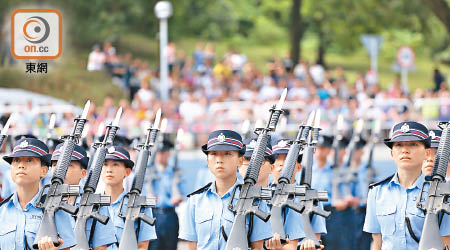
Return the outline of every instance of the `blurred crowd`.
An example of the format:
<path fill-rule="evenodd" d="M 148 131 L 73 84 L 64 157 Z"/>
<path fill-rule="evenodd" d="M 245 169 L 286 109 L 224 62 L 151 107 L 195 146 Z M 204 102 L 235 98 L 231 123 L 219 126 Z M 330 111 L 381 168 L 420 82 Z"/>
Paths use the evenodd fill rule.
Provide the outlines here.
<path fill-rule="evenodd" d="M 94 135 L 100 123 L 110 121 L 114 115 L 118 106 L 123 108 L 120 133 L 128 137 L 138 136 L 153 118 L 158 107 L 162 108 L 164 116 L 168 121 L 167 132 L 174 132 L 179 126 L 195 135 L 195 140 L 203 140 L 197 136 L 218 128 L 226 128 L 240 130 L 244 121 L 248 119 L 252 125 L 257 121 L 266 119 L 267 109 L 278 100 L 284 88 L 288 88 L 287 102 L 285 106 L 287 112 L 284 130 L 288 130 L 291 126 L 294 131 L 312 109 L 319 108 L 323 109 L 322 128 L 332 127 L 338 114 L 342 114 L 350 121 L 358 118 L 382 120 L 386 129 L 396 122 L 406 120 L 433 121 L 443 119 L 450 119 L 450 94 L 445 75 L 436 69 L 430 79 L 430 89 L 416 89 L 412 94 L 402 88 L 400 78 L 394 78 L 387 90 L 382 90 L 375 73 L 370 70 L 360 74 L 354 82 L 349 82 L 344 69 L 340 67 L 328 69 L 314 62 L 301 61 L 295 64 L 289 57 L 275 57 L 267 63 L 265 70 L 258 69 L 255 65 L 245 54 L 233 49 L 222 55 L 217 55 L 213 44 L 199 42 L 191 55 L 177 49 L 175 43 L 169 43 L 166 52 L 168 58 L 170 99 L 164 104 L 160 98 L 160 90 L 159 69 L 149 67 L 148 63 L 129 53 L 122 54 L 110 43 L 105 43 L 102 48 L 96 44 L 89 56 L 87 67 L 88 71 L 106 71 L 111 76 L 112 82 L 129 94 L 129 98 L 115 103 L 113 97 L 107 96 L 103 102 L 91 105 L 89 115 L 90 125 L 88 135 Z M 25 124 L 32 124 L 25 128 L 30 134 L 35 127 L 44 127 L 50 115 L 32 115 L 37 112 L 25 112 Z M 70 128 L 74 114 L 69 111 L 58 115 L 56 125 L 61 133 L 67 133 L 64 128 Z M 31 111 L 33 103 L 24 104 Z"/>

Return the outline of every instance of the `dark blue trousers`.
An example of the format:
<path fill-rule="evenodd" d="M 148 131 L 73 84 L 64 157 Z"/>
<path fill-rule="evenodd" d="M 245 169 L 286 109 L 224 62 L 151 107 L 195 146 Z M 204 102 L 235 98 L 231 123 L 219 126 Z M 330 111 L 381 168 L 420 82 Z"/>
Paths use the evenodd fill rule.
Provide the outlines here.
<path fill-rule="evenodd" d="M 354 216 L 354 226 L 355 224 L 354 232 L 355 238 L 354 249 L 357 250 L 369 250 L 372 239 L 371 234 L 368 233 L 363 231 L 364 222 L 366 213 L 365 208 L 359 208 L 355 211 Z"/>
<path fill-rule="evenodd" d="M 174 209 L 169 211 L 160 211 L 160 209 L 153 209 L 153 214 L 156 218 L 156 222 L 155 227 L 157 236 L 157 240 L 151 241 L 149 245 L 149 250 L 177 250 L 179 227 L 179 222 L 178 217 Z"/>
<path fill-rule="evenodd" d="M 351 208 L 348 208 L 342 211 L 338 211 L 334 208 L 331 208 L 331 214 L 326 222 L 327 234 L 321 237 L 326 250 L 353 250 L 354 226 L 352 215 L 353 213 Z M 326 210 L 330 211 L 330 209 Z"/>

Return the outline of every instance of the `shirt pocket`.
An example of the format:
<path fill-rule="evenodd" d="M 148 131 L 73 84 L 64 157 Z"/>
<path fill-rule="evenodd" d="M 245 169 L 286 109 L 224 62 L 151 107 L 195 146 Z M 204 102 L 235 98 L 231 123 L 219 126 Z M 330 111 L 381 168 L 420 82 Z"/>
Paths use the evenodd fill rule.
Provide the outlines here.
<path fill-rule="evenodd" d="M 393 235 L 395 231 L 395 219 L 396 205 L 392 203 L 390 204 L 377 204 L 376 210 L 376 214 L 381 230 L 381 234 L 384 235 Z"/>
<path fill-rule="evenodd" d="M 115 230 L 115 234 L 117 242 L 120 242 L 121 237 L 124 227 L 124 220 L 122 218 L 118 217 L 116 218 L 115 218 L 113 222 Z"/>
<path fill-rule="evenodd" d="M 196 210 L 195 215 L 195 220 L 197 235 L 198 242 L 203 242 L 208 241 L 211 235 L 212 231 L 212 223 L 213 215 L 212 208 L 208 208 L 204 209 L 200 209 Z"/>
<path fill-rule="evenodd" d="M 16 225 L 10 224 L 5 224 L 7 225 L 2 225 L 2 227 L 0 229 L 0 249 L 14 249 L 15 247 L 15 241 Z"/>

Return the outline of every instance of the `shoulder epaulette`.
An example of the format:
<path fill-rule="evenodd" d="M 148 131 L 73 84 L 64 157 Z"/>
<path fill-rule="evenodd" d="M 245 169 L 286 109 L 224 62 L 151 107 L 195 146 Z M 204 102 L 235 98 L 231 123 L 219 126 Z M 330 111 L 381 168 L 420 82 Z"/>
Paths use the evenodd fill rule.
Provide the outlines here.
<path fill-rule="evenodd" d="M 388 181 L 392 180 L 392 178 L 396 175 L 394 174 L 378 182 L 373 183 L 369 185 L 369 189 L 373 189 L 372 188 L 384 183 L 388 182 Z"/>
<path fill-rule="evenodd" d="M 199 194 L 207 190 L 212 184 L 212 182 L 209 183 L 203 187 L 187 195 L 187 197 L 189 197 L 196 194 Z"/>
<path fill-rule="evenodd" d="M 2 201 L 0 203 L 0 207 L 4 204 L 6 203 L 12 198 L 13 194 L 11 194 L 11 195 Z"/>

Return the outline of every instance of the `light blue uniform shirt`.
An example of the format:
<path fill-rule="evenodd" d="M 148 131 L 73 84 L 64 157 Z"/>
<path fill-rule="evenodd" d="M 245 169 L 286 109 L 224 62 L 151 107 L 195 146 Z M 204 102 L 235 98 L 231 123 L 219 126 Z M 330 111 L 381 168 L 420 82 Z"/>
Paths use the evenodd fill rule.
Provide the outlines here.
<path fill-rule="evenodd" d="M 229 236 L 234 219 L 234 213 L 228 209 L 228 204 L 233 190 L 237 184 L 243 183 L 242 178 L 237 178 L 236 183 L 221 197 L 217 194 L 215 182 L 205 191 L 201 193 L 193 195 L 187 199 L 185 214 L 181 218 L 184 220 L 179 223 L 182 225 L 179 238 L 184 240 L 197 242 L 197 249 L 225 249 L 226 245 L 226 241 L 223 237 L 221 228 L 223 225 L 225 233 Z M 266 223 L 254 216 L 252 232 L 250 239 L 251 242 L 267 239 L 272 237 L 272 230 L 269 222 Z M 261 210 L 268 212 L 268 207 L 263 201 L 260 205 Z M 236 204 L 239 198 L 239 190 L 237 190 L 232 203 Z M 247 218 L 247 233 L 248 231 L 248 216 Z"/>
<path fill-rule="evenodd" d="M 173 167 L 169 165 L 169 166 L 165 168 L 161 171 L 156 169 L 157 178 L 153 179 L 152 184 L 154 194 L 157 198 L 157 202 L 156 207 L 161 208 L 170 208 L 174 207 L 171 200 L 172 196 L 173 181 L 174 173 Z M 144 183 L 143 190 L 143 194 L 145 194 L 149 191 L 147 191 L 149 183 Z M 178 182 L 178 189 L 183 196 L 183 191 L 181 187 L 182 181 Z"/>
<path fill-rule="evenodd" d="M 200 189 L 202 187 L 211 182 L 213 182 L 215 181 L 215 177 L 211 172 L 207 166 L 206 167 L 202 167 L 198 169 L 194 190 Z"/>
<path fill-rule="evenodd" d="M 401 186 L 399 182 L 397 172 L 392 179 L 372 188 L 369 192 L 368 197 L 366 218 L 363 230 L 369 233 L 381 233 L 382 237 L 382 249 L 410 250 L 418 248 L 418 243 L 413 239 L 408 231 L 406 223 L 406 217 L 409 217 L 412 229 L 415 235 L 420 238 L 424 222 L 425 216 L 424 212 L 415 206 L 424 180 L 423 174 L 418 178 L 412 186 L 406 189 Z M 441 236 L 450 235 L 450 220 L 448 215 L 445 215 L 441 225 Z M 426 198 L 428 191 L 428 186 L 426 186 L 423 194 Z"/>
<path fill-rule="evenodd" d="M 118 214 L 121 201 L 127 193 L 125 190 L 118 198 L 117 200 L 112 203 L 107 207 L 110 217 L 110 219 L 113 224 L 115 228 L 115 234 L 116 238 L 119 243 L 121 238 L 125 223 L 123 218 L 119 217 Z M 155 227 L 148 224 L 142 221 L 140 223 L 140 229 L 138 238 L 138 242 L 153 240 L 157 238 L 156 234 Z M 122 213 L 125 214 L 128 201 L 128 199 L 126 196 L 122 209 Z M 153 218 L 151 208 L 146 208 L 144 213 L 148 216 Z M 137 229 L 137 223 L 135 223 L 135 229 Z"/>
<path fill-rule="evenodd" d="M 32 249 L 33 243 L 43 215 L 43 211 L 41 208 L 37 208 L 35 205 L 39 197 L 39 191 L 26 206 L 23 210 L 18 200 L 17 193 L 14 193 L 10 200 L 2 205 L 0 209 L 0 249 L 11 250 L 25 249 L 25 236 L 27 241 L 26 244 Z M 71 216 L 67 213 L 61 210 L 57 210 L 55 214 L 55 222 L 57 231 L 64 242 L 60 249 L 74 246 L 76 244 L 72 228 L 67 226 L 71 224 Z"/>
<path fill-rule="evenodd" d="M 115 230 L 114 226 L 111 219 L 107 206 L 100 206 L 98 213 L 106 216 L 110 217 L 107 224 L 105 225 L 97 221 L 95 226 L 94 233 L 90 247 L 94 248 L 105 245 L 107 246 L 115 243 L 116 239 L 115 235 L 111 233 L 104 233 L 107 232 L 114 232 Z M 86 221 L 86 235 L 89 241 L 90 234 L 92 227 L 93 219 L 91 218 Z M 77 197 L 76 204 L 77 208 L 80 204 L 81 197 Z M 72 225 L 73 230 L 75 226 L 75 219 L 73 216 L 71 221 Z"/>
<path fill-rule="evenodd" d="M 331 164 L 327 162 L 322 168 L 318 168 L 316 161 L 313 163 L 312 172 L 311 187 L 316 190 L 325 191 L 329 192 L 328 193 L 328 201 L 323 203 L 324 206 L 328 206 L 331 205 L 332 197 L 332 184 L 331 182 L 333 178 L 333 169 L 331 168 Z"/>

